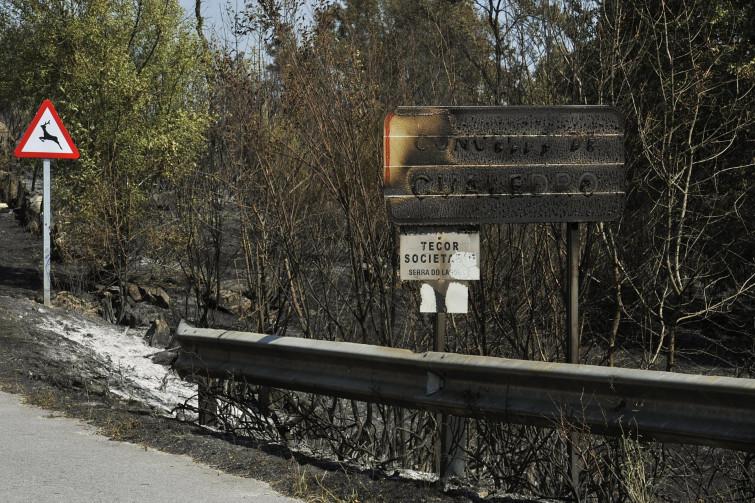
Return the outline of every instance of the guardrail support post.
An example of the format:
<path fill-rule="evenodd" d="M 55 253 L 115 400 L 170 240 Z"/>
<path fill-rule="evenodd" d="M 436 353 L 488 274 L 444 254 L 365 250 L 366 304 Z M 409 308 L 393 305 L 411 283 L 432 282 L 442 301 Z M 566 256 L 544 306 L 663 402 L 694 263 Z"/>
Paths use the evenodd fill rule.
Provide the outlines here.
<path fill-rule="evenodd" d="M 464 449 L 467 437 L 466 424 L 466 418 L 448 415 L 443 415 L 441 446 L 442 455 L 441 460 L 441 464 L 442 470 L 440 474 L 442 478 L 448 478 L 452 477 L 461 479 L 465 476 L 466 458 L 466 453 Z"/>
<path fill-rule="evenodd" d="M 212 397 L 211 389 L 214 379 L 207 377 L 201 377 L 197 376 L 198 388 L 198 421 L 200 425 L 211 426 L 216 426 L 217 422 L 217 405 L 215 401 Z"/>

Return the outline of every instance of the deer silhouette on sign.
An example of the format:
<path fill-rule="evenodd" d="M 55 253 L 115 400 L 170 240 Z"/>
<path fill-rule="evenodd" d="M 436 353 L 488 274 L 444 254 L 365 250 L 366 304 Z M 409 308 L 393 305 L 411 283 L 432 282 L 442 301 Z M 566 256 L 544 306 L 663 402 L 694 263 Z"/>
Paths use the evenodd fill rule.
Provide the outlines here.
<path fill-rule="evenodd" d="M 40 128 L 41 126 L 43 132 L 43 136 L 38 137 L 42 141 L 50 140 L 57 144 L 62 151 L 62 147 L 59 142 L 57 136 L 52 135 L 47 131 L 47 127 L 50 123 L 49 119 L 46 123 L 41 125 Z"/>

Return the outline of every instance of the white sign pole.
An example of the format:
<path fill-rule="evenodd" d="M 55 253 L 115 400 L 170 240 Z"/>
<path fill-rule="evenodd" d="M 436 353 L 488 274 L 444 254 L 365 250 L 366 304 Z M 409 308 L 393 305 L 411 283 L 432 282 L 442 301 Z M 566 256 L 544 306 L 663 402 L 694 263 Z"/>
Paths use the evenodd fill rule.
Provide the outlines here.
<path fill-rule="evenodd" d="M 44 290 L 44 306 L 50 306 L 50 261 L 51 257 L 50 244 L 50 192 L 51 180 L 50 167 L 51 161 L 47 157 L 43 161 L 43 262 L 44 276 L 43 280 Z"/>
<path fill-rule="evenodd" d="M 44 306 L 50 306 L 50 263 L 51 259 L 50 240 L 50 188 L 51 184 L 50 167 L 51 159 L 78 159 L 80 155 L 53 106 L 49 99 L 44 101 L 14 152 L 15 156 L 21 158 L 43 158 L 43 268 Z"/>

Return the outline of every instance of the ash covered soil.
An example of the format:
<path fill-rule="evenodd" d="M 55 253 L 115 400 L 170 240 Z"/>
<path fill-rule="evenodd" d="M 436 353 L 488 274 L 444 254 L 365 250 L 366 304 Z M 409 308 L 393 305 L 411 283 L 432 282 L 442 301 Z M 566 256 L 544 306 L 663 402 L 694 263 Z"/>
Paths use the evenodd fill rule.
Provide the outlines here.
<path fill-rule="evenodd" d="M 21 394 L 27 403 L 87 421 L 114 440 L 130 442 L 172 453 L 189 455 L 197 461 L 232 474 L 264 480 L 280 492 L 309 501 L 373 502 L 460 502 L 484 500 L 476 492 L 447 486 L 439 482 L 415 481 L 345 467 L 292 452 L 282 445 L 257 444 L 245 439 L 196 424 L 190 405 L 196 401 L 196 386 L 182 381 L 167 367 L 154 363 L 151 358 L 159 349 L 149 347 L 144 341 L 144 330 L 111 325 L 99 318 L 87 304 L 66 293 L 54 294 L 53 306 L 46 307 L 41 304 L 42 282 L 42 239 L 26 232 L 12 213 L 0 213 L 0 391 Z M 523 501 L 519 498 L 488 497 L 484 501 Z"/>

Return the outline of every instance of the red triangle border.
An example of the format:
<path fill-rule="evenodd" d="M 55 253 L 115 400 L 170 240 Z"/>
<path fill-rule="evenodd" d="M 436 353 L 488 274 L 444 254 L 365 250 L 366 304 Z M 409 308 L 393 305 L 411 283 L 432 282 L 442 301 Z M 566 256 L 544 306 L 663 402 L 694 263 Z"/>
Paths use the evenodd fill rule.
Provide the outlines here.
<path fill-rule="evenodd" d="M 79 158 L 80 154 L 63 124 L 51 102 L 46 99 L 38 111 L 14 152 L 15 156 L 21 158 L 52 158 L 75 159 Z M 37 127 L 44 113 L 48 108 L 59 129 L 72 151 L 71 153 L 29 152 L 22 152 L 23 149 Z"/>

